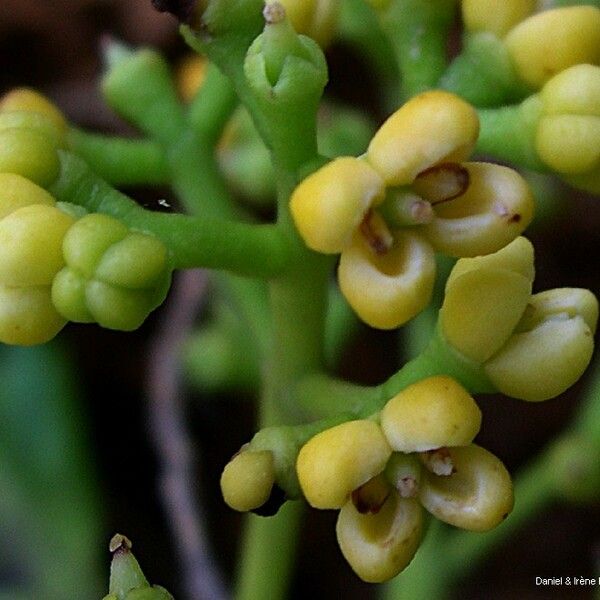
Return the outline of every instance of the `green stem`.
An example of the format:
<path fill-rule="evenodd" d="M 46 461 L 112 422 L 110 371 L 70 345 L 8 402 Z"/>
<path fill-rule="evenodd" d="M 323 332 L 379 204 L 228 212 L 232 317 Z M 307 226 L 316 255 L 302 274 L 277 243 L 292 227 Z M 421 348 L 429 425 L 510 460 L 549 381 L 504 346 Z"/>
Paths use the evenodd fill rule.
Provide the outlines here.
<path fill-rule="evenodd" d="M 439 81 L 440 87 L 458 95 L 478 107 L 497 106 L 510 103 L 523 98 L 530 93 L 518 79 L 514 70 L 511 59 L 503 42 L 494 35 L 487 32 L 474 34 L 465 34 L 463 50 L 454 59 Z"/>
<path fill-rule="evenodd" d="M 164 151 L 159 144 L 151 140 L 122 138 L 90 133 L 73 128 L 69 130 L 68 145 L 73 152 L 85 160 L 94 172 L 113 185 L 163 185 L 169 183 L 169 171 Z"/>
<path fill-rule="evenodd" d="M 344 412 L 350 412 L 357 418 L 364 418 L 377 412 L 393 397 L 408 386 L 429 377 L 440 375 L 446 375 L 454 378 L 472 393 L 492 393 L 496 391 L 479 366 L 462 357 L 444 342 L 440 333 L 436 332 L 423 352 L 407 363 L 386 381 L 377 386 L 371 387 L 359 386 L 351 383 L 339 381 L 321 373 L 310 373 L 297 383 L 294 391 L 298 403 L 311 418 L 318 419 L 326 418 Z"/>
<path fill-rule="evenodd" d="M 285 503 L 276 516 L 267 518 L 248 514 L 242 550 L 242 560 L 240 560 L 235 593 L 236 600 L 251 600 L 264 599 L 275 600 L 286 597 L 288 584 L 292 573 L 295 554 L 295 545 L 304 512 L 304 502 L 294 501 Z"/>
<path fill-rule="evenodd" d="M 535 148 L 535 138 L 537 125 L 542 110 L 540 97 L 534 95 L 518 105 L 502 107 L 495 109 L 482 109 L 478 111 L 480 122 L 480 132 L 476 148 L 477 153 L 487 155 L 500 160 L 513 163 L 534 170 L 548 170 L 538 157 Z"/>
<path fill-rule="evenodd" d="M 287 260 L 287 243 L 275 225 L 254 225 L 213 218 L 193 217 L 177 214 L 165 214 L 145 210 L 130 199 L 110 186 L 92 172 L 82 160 L 68 153 L 61 153 L 62 173 L 50 189 L 56 199 L 84 206 L 89 211 L 108 214 L 119 219 L 129 226 L 155 235 L 160 238 L 171 251 L 174 268 L 188 268 L 203 267 L 230 270 L 238 274 L 262 277 L 270 277 L 282 272 Z"/>
<path fill-rule="evenodd" d="M 447 39 L 450 28 L 455 20 L 456 0 L 393 0 L 388 7 L 379 12 L 381 26 L 393 49 L 402 78 L 402 88 L 404 97 L 410 97 L 436 86 L 447 65 Z"/>
<path fill-rule="evenodd" d="M 223 129 L 238 104 L 237 96 L 230 81 L 214 64 L 210 64 L 207 69 L 206 76 L 195 97 L 190 104 L 188 111 L 188 119 L 191 126 L 196 132 L 211 148 L 219 141 Z"/>

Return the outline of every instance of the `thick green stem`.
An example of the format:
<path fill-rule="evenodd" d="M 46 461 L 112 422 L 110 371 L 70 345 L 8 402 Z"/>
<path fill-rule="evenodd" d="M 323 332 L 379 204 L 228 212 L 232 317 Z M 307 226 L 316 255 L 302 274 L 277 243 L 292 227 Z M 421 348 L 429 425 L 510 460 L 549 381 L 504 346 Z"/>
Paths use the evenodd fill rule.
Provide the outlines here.
<path fill-rule="evenodd" d="M 286 241 L 275 225 L 254 225 L 213 218 L 193 217 L 177 214 L 165 214 L 146 210 L 96 176 L 81 159 L 67 153 L 61 153 L 62 173 L 51 188 L 51 192 L 59 200 L 80 205 L 93 212 L 100 212 L 114 216 L 133 228 L 151 233 L 160 238 L 171 251 L 174 268 L 188 268 L 203 267 L 230 270 L 237 274 L 264 277 L 274 276 L 283 270 L 288 256 Z"/>
<path fill-rule="evenodd" d="M 379 12 L 381 26 L 392 46 L 402 78 L 403 97 L 409 97 L 435 87 L 447 64 L 447 51 L 446 47 L 448 32 L 454 21 L 456 5 L 456 0 L 392 0 L 389 6 Z"/>
<path fill-rule="evenodd" d="M 294 564 L 296 540 L 299 532 L 305 505 L 299 500 L 285 503 L 276 516 L 267 518 L 248 515 L 242 551 L 242 559 L 239 564 L 235 594 L 235 600 L 252 600 L 263 599 L 276 600 L 287 597 L 287 591 Z"/>
<path fill-rule="evenodd" d="M 163 185 L 169 183 L 169 170 L 165 154 L 162 147 L 156 142 L 150 140 L 122 138 L 90 133 L 73 128 L 69 130 L 68 144 L 70 149 L 85 160 L 94 172 L 113 185 Z"/>

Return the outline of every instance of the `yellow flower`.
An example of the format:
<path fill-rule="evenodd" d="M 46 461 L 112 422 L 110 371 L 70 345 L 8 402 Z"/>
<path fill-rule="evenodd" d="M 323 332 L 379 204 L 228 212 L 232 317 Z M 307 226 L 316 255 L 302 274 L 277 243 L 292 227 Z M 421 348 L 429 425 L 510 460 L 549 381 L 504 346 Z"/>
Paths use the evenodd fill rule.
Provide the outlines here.
<path fill-rule="evenodd" d="M 334 160 L 302 181 L 292 195 L 290 207 L 296 226 L 307 245 L 315 251 L 341 254 L 338 276 L 341 290 L 359 317 L 372 326 L 388 330 L 401 325 L 420 312 L 429 303 L 435 277 L 434 250 L 453 256 L 471 256 L 497 251 L 518 236 L 531 221 L 533 214 L 533 200 L 527 184 L 516 172 L 498 165 L 463 162 L 471 152 L 478 134 L 478 118 L 473 108 L 454 94 L 434 90 L 413 98 L 392 115 L 375 134 L 363 158 L 344 157 Z"/>
<path fill-rule="evenodd" d="M 498 390 L 510 396 L 531 401 L 539 401 L 557 396 L 577 381 L 589 363 L 593 350 L 593 338 L 598 316 L 598 302 L 594 295 L 587 290 L 564 288 L 531 295 L 533 276 L 533 246 L 524 238 L 519 238 L 500 251 L 487 256 L 458 260 L 446 284 L 445 298 L 439 317 L 440 330 L 446 342 L 464 357 L 480 365 Z"/>

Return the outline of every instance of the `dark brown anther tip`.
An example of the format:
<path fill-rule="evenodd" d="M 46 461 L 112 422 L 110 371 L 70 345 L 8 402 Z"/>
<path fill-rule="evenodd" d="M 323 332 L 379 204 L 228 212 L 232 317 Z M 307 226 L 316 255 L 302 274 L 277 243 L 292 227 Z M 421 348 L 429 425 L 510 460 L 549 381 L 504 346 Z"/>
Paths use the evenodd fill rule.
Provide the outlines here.
<path fill-rule="evenodd" d="M 125 553 L 130 551 L 132 547 L 132 542 L 125 536 L 121 534 L 115 534 L 111 539 L 109 543 L 109 550 L 112 554 L 121 553 Z"/>
<path fill-rule="evenodd" d="M 259 516 L 266 517 L 274 516 L 278 512 L 281 507 L 286 502 L 287 498 L 284 490 L 280 488 L 277 484 L 274 484 L 272 488 L 271 493 L 267 501 L 261 506 L 249 511 Z"/>
<path fill-rule="evenodd" d="M 151 0 L 153 7 L 160 12 L 167 12 L 175 16 L 181 23 L 188 23 L 191 17 L 197 0 Z"/>

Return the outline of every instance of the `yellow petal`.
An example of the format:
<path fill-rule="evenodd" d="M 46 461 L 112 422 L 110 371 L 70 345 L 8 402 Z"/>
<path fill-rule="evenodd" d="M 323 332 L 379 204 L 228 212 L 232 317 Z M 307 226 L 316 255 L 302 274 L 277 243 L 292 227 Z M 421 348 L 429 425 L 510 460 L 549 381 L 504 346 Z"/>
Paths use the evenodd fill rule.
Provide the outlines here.
<path fill-rule="evenodd" d="M 342 157 L 332 161 L 303 180 L 293 192 L 290 203 L 290 209 L 298 230 L 308 247 L 319 252 L 328 253 L 337 253 L 350 243 L 353 234 L 363 219 L 370 207 L 382 201 L 384 196 L 384 187 L 383 182 L 376 172 L 364 161 L 351 157 Z"/>
<path fill-rule="evenodd" d="M 511 512 L 514 502 L 512 484 L 509 474 L 501 461 L 488 451 L 471 443 L 469 446 L 449 449 L 454 470 L 451 475 L 438 476 L 428 471 L 424 473 L 420 494 L 420 499 L 424 507 L 437 518 L 454 526 L 473 531 L 487 531 L 497 526 Z"/>
<path fill-rule="evenodd" d="M 488 31 L 493 33 L 498 37 L 503 37 L 510 29 L 535 11 L 537 0 L 504 0 L 500 2 L 496 0 L 462 0 L 461 5 L 463 21 L 466 29 L 470 31 Z"/>
<path fill-rule="evenodd" d="M 579 379 L 590 362 L 594 347 L 593 334 L 581 315 L 573 318 L 549 319 L 531 330 L 523 333 L 515 333 L 501 349 L 485 365 L 486 374 L 499 391 L 509 396 L 530 401 L 543 401 L 557 396 L 566 390 Z"/>
<path fill-rule="evenodd" d="M 338 279 L 341 291 L 353 309 L 362 320 L 373 327 L 384 329 L 392 329 L 405 323 L 421 311 L 430 302 L 435 276 L 435 263 L 433 251 L 429 243 L 417 234 L 409 231 L 395 231 L 393 247 L 384 254 L 376 255 L 361 235 L 356 235 L 351 245 L 342 252 L 338 270 Z"/>
<path fill-rule="evenodd" d="M 366 420 L 356 420 L 337 425 L 318 434 L 309 440 L 300 450 L 296 466 L 298 477 L 304 496 L 311 506 L 322 509 L 341 508 L 346 502 L 351 493 L 383 470 L 391 454 L 391 450 L 380 428 L 376 423 Z"/>
<path fill-rule="evenodd" d="M 337 539 L 342 553 L 356 574 L 366 582 L 376 583 L 385 581 L 395 576 L 409 564 L 418 549 L 422 537 L 423 525 L 422 508 L 416 500 L 400 498 L 397 492 L 393 491 L 379 512 L 375 514 L 362 514 L 358 512 L 351 501 L 346 504 L 339 513 L 336 528 Z"/>
<path fill-rule="evenodd" d="M 441 91 L 431 91 L 418 95 L 410 100 L 387 119 L 374 136 L 368 148 L 366 156 L 368 161 L 380 174 L 388 185 L 405 185 L 411 183 L 419 173 L 437 164 L 444 162 L 461 162 L 469 156 L 478 137 L 479 125 L 477 114 L 472 106 L 453 94 Z"/>
<path fill-rule="evenodd" d="M 522 80 L 535 89 L 539 88 L 554 75 L 574 65 L 585 63 L 596 64 L 600 61 L 600 9 L 592 6 L 573 6 L 544 11 L 528 18 L 511 30 L 505 38 L 505 43 L 518 73 Z"/>
<path fill-rule="evenodd" d="M 540 95 L 543 105 L 543 114 L 548 115 L 559 115 L 563 114 L 600 116 L 600 66 L 588 64 L 579 64 L 563 71 L 548 81 L 541 90 Z"/>
<path fill-rule="evenodd" d="M 459 384 L 449 377 L 437 376 L 425 379 L 406 388 L 389 401 L 382 410 L 380 420 L 382 429 L 393 450 L 407 453 L 420 452 L 447 446 L 463 446 L 470 443 L 478 432 L 481 424 L 481 412 L 470 394 Z"/>
<path fill-rule="evenodd" d="M 529 224 L 533 218 L 534 206 L 533 196 L 526 181 L 513 169 L 489 163 L 462 163 L 469 175 L 469 185 L 463 194 L 451 200 L 434 205 L 435 218 L 421 230 L 436 250 L 455 257 L 470 257 L 496 252 L 514 240 Z"/>

